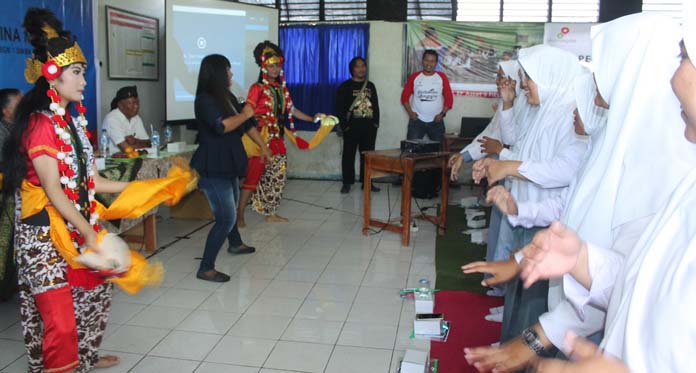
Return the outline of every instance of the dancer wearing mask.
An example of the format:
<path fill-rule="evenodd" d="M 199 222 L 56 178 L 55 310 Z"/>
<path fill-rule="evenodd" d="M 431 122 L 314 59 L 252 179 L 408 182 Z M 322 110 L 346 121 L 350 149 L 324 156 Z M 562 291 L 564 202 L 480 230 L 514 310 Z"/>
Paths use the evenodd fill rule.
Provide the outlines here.
<path fill-rule="evenodd" d="M 629 253 L 653 216 L 680 180 L 696 163 L 696 150 L 682 135 L 684 126 L 678 120 L 666 121 L 679 113 L 679 103 L 671 92 L 669 81 L 679 63 L 678 41 L 681 37 L 680 30 L 673 20 L 654 15 L 638 14 L 620 18 L 611 22 L 593 27 L 593 57 L 595 64 L 594 74 L 598 89 L 596 102 L 608 108 L 607 124 L 593 139 L 592 151 L 570 196 L 561 220 L 587 241 L 597 246 L 608 247 L 623 253 Z M 550 289 L 549 306 L 552 311 L 541 316 L 538 324 L 528 330 L 529 342 L 536 345 L 563 347 L 565 332 L 571 330 L 582 336 L 589 336 L 603 329 L 605 313 L 592 307 L 584 307 L 585 318 L 581 319 L 568 301 L 561 299 L 560 283 Z M 525 343 L 521 336 L 497 349 L 487 348 L 469 349 L 470 361 L 478 363 L 481 370 L 496 368 L 500 370 L 518 369 L 530 361 L 536 355 Z"/>

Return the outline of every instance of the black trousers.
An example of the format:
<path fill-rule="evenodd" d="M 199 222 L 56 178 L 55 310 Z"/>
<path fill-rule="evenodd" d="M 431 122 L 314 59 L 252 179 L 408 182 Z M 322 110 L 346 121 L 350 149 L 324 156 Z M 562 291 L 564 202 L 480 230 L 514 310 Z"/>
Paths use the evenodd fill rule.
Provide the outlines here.
<path fill-rule="evenodd" d="M 352 123 L 343 134 L 342 174 L 343 178 L 343 184 L 350 185 L 355 184 L 355 158 L 356 150 L 360 150 L 360 179 L 362 182 L 364 175 L 364 157 L 361 152 L 375 150 L 375 145 L 377 129 L 373 123 Z"/>

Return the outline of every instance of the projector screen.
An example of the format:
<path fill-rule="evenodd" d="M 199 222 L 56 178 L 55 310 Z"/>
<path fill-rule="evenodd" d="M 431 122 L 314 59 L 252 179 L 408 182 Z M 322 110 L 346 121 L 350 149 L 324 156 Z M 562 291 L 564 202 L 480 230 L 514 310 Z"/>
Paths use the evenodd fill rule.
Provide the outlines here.
<path fill-rule="evenodd" d="M 210 54 L 222 54 L 230 60 L 233 77 L 232 91 L 239 97 L 246 97 L 247 90 L 258 78 L 259 69 L 254 60 L 253 49 L 260 41 L 269 40 L 278 43 L 278 10 L 271 8 L 237 3 L 219 0 L 166 0 L 166 120 L 184 120 L 194 118 L 194 101 L 198 75 L 201 59 Z"/>

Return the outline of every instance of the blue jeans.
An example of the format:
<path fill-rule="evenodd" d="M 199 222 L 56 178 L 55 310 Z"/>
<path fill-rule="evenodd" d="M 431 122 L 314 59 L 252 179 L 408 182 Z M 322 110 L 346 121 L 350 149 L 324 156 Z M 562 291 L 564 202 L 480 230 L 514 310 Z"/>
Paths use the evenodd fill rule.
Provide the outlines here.
<path fill-rule="evenodd" d="M 427 134 L 428 138 L 433 141 L 441 142 L 444 136 L 445 130 L 444 121 L 434 122 L 424 122 L 419 119 L 414 120 L 409 120 L 408 125 L 407 136 L 407 140 L 421 139 Z"/>
<path fill-rule="evenodd" d="M 239 182 L 238 178 L 229 179 L 200 177 L 198 186 L 205 194 L 208 200 L 215 218 L 215 222 L 208 235 L 206 241 L 202 260 L 199 269 L 199 273 L 209 271 L 215 269 L 215 261 L 221 247 L 226 239 L 229 240 L 230 246 L 235 247 L 241 246 L 242 242 L 236 223 L 237 206 L 239 197 Z"/>

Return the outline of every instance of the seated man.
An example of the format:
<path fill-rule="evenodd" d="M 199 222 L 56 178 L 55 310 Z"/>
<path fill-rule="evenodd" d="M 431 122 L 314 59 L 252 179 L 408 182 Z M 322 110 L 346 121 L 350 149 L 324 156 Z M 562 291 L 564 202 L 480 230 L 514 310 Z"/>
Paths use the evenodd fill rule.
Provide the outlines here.
<path fill-rule="evenodd" d="M 110 138 L 109 155 L 120 151 L 124 152 L 128 146 L 134 149 L 146 148 L 151 146 L 148 134 L 145 129 L 141 118 L 138 114 L 140 105 L 136 86 L 127 86 L 118 90 L 116 96 L 111 103 L 111 111 L 104 117 L 103 126 Z"/>

